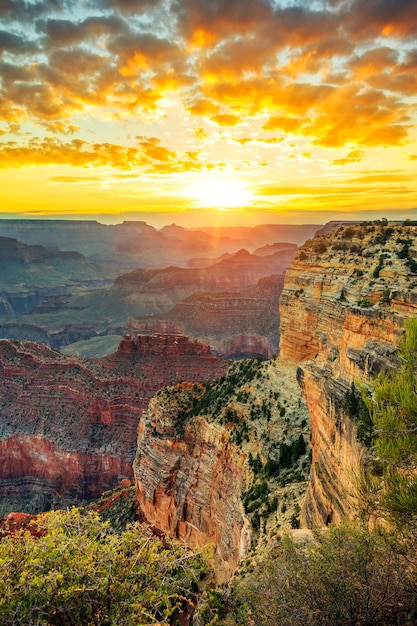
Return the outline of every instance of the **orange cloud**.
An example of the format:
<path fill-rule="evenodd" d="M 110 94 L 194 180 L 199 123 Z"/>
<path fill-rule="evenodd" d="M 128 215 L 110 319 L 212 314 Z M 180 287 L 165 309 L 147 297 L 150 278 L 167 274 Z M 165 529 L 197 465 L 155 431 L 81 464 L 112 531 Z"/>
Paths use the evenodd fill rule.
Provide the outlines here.
<path fill-rule="evenodd" d="M 196 138 L 202 141 L 208 138 L 209 136 L 206 130 L 202 127 L 197 127 L 199 128 L 195 128 L 194 131 Z"/>
<path fill-rule="evenodd" d="M 352 150 L 348 153 L 347 153 L 345 157 L 337 159 L 332 160 L 330 164 L 337 166 L 341 166 L 362 161 L 364 157 L 364 151 L 357 149 L 356 150 Z"/>
<path fill-rule="evenodd" d="M 204 116 L 213 114 L 218 112 L 219 109 L 217 105 L 213 103 L 210 99 L 199 99 L 201 98 L 195 100 L 192 104 L 188 106 L 186 110 L 193 115 Z"/>
<path fill-rule="evenodd" d="M 176 173 L 187 171 L 201 171 L 206 166 L 198 160 L 199 151 L 185 151 L 183 155 L 179 154 L 160 145 L 159 139 L 151 138 L 137 137 L 139 147 L 128 147 L 107 143 L 88 143 L 78 139 L 74 139 L 68 142 L 63 142 L 53 138 L 33 139 L 23 146 L 19 145 L 15 142 L 0 143 L 0 169 L 5 169 L 49 165 L 65 165 L 84 168 L 107 167 L 128 171 L 140 168 L 147 172 L 161 173 L 166 172 Z M 82 177 L 54 177 L 54 182 L 80 182 L 86 178 Z M 215 167 L 221 168 L 225 164 L 217 163 Z M 95 180 L 91 176 L 87 180 Z"/>
<path fill-rule="evenodd" d="M 280 130 L 286 132 L 296 132 L 300 129 L 304 122 L 303 118 L 296 118 L 288 116 L 282 115 L 278 115 L 270 118 L 268 122 L 263 125 L 262 129 L 266 131 L 273 131 Z"/>
<path fill-rule="evenodd" d="M 386 37 L 413 38 L 417 37 L 417 4 L 412 0 L 402 0 L 401 3 L 392 2 L 392 0 L 379 0 L 375 2 L 367 2 L 365 3 L 361 0 L 354 0 L 348 13 L 345 17 L 345 26 L 351 37 L 361 40 L 371 40 L 381 35 Z"/>
<path fill-rule="evenodd" d="M 210 119 L 220 126 L 236 126 L 239 122 L 240 124 L 240 118 L 234 115 L 228 114 L 217 114 L 219 115 L 212 116 Z"/>
<path fill-rule="evenodd" d="M 70 176 L 54 176 L 50 178 L 51 182 L 57 183 L 70 184 L 82 184 L 88 182 L 96 182 L 102 180 L 98 177 L 94 177 Z"/>

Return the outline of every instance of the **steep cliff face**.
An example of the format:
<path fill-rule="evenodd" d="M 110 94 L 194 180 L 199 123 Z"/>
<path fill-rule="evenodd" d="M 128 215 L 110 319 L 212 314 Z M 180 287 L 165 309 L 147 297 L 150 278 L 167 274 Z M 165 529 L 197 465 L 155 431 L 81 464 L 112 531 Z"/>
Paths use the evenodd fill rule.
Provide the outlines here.
<path fill-rule="evenodd" d="M 415 227 L 381 222 L 344 227 L 306 243 L 296 256 L 286 274 L 285 284 L 280 303 L 281 327 L 281 359 L 299 364 L 298 378 L 308 405 L 311 419 L 313 453 L 311 483 L 303 511 L 304 523 L 310 526 L 320 525 L 351 515 L 355 506 L 353 498 L 354 471 L 367 451 L 358 441 L 355 424 L 344 412 L 345 395 L 353 381 L 363 380 L 395 365 L 395 352 L 401 340 L 405 320 L 417 314 L 417 235 Z"/>
<path fill-rule="evenodd" d="M 249 522 L 246 518 L 241 497 L 248 480 L 248 468 L 245 455 L 240 448 L 231 442 L 227 428 L 217 423 L 211 423 L 202 417 L 197 417 L 184 426 L 183 436 L 179 439 L 176 421 L 181 408 L 181 400 L 190 400 L 187 387 L 182 387 L 182 393 L 168 399 L 169 390 L 152 400 L 148 415 L 152 415 L 152 422 L 149 427 L 144 420 L 140 423 L 138 431 L 138 452 L 135 463 L 137 482 L 137 500 L 144 518 L 166 532 L 177 537 L 192 547 L 200 547 L 209 542 L 213 545 L 217 564 L 226 578 L 230 577 L 242 557 L 250 546 Z"/>
<path fill-rule="evenodd" d="M 132 477 L 132 463 L 136 452 L 137 424 L 152 395 L 163 386 L 179 380 L 199 381 L 217 377 L 226 371 L 227 362 L 212 355 L 208 347 L 182 339 L 179 346 L 171 337 L 172 349 L 167 351 L 168 337 L 163 348 L 159 339 L 149 337 L 147 351 L 125 351 L 123 342 L 119 352 L 103 359 L 85 360 L 65 356 L 41 344 L 0 340 L 0 516 L 14 510 L 33 512 L 85 502 L 98 496 L 103 490 L 114 486 L 126 477 Z"/>
<path fill-rule="evenodd" d="M 305 491 L 309 472 L 307 409 L 295 380 L 295 368 L 285 368 L 274 361 L 264 363 L 254 360 L 245 360 L 234 364 L 226 376 L 209 386 L 184 384 L 162 390 L 152 400 L 138 430 L 138 449 L 134 465 L 138 507 L 143 519 L 194 547 L 212 546 L 215 565 L 219 580 L 227 580 L 253 544 L 260 544 L 280 528 L 289 527 L 292 516 L 298 516 L 294 507 Z"/>

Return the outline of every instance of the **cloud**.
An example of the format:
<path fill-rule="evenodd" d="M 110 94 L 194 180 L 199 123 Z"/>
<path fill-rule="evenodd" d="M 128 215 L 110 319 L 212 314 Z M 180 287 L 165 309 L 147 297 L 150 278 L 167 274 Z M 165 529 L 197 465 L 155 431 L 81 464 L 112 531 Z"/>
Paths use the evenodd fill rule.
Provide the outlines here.
<path fill-rule="evenodd" d="M 417 34 L 417 5 L 415 0 L 399 0 L 395 2 L 391 0 L 367 0 L 367 3 L 360 0 L 354 0 L 346 17 L 346 25 L 350 35 L 357 39 L 368 40 L 380 36 L 413 39 Z"/>
<path fill-rule="evenodd" d="M 140 13 L 148 9 L 153 9 L 162 3 L 165 0 L 109 0 L 107 3 L 108 6 L 123 13 L 132 14 Z"/>
<path fill-rule="evenodd" d="M 206 128 L 200 127 L 196 128 L 195 127 L 194 131 L 196 138 L 202 141 L 203 140 L 207 139 L 209 136 L 209 135 L 205 129 Z"/>
<path fill-rule="evenodd" d="M 266 131 L 275 131 L 279 130 L 287 133 L 290 132 L 296 132 L 302 127 L 304 122 L 303 118 L 299 117 L 298 118 L 290 116 L 284 115 L 275 115 L 270 118 L 267 123 L 262 126 L 262 129 Z"/>
<path fill-rule="evenodd" d="M 240 122 L 279 136 L 259 138 L 235 137 L 240 146 L 262 142 L 269 146 L 283 141 L 285 136 L 298 137 L 309 151 L 315 144 L 323 148 L 344 148 L 343 157 L 331 160 L 334 166 L 357 162 L 366 147 L 403 145 L 410 140 L 414 114 L 409 99 L 417 94 L 417 50 L 412 38 L 417 23 L 416 0 L 328 1 L 297 4 L 276 0 L 87 0 L 79 4 L 66 0 L 24 1 L 0 0 L 1 27 L 0 50 L 4 55 L 0 65 L 0 116 L 4 122 L 15 125 L 27 121 L 43 126 L 50 134 L 76 136 L 86 119 L 109 117 L 109 113 L 123 121 L 134 117 L 149 122 L 158 115 L 168 124 L 175 103 L 176 126 L 183 111 L 187 112 L 180 127 L 172 132 L 179 144 L 175 151 L 164 148 L 161 141 L 124 148 L 118 138 L 100 150 L 82 141 L 80 164 L 88 152 L 94 163 L 115 162 L 124 170 L 129 149 L 141 167 L 152 167 L 158 162 L 168 169 L 201 167 L 201 161 L 187 154 L 189 137 L 188 118 L 191 114 L 197 139 L 209 139 L 204 125 L 209 120 L 224 128 L 235 128 Z M 71 150 L 71 141 L 54 148 L 47 138 L 45 158 L 77 159 Z M 16 159 L 17 149 L 29 151 L 30 144 L 23 142 L 7 148 Z M 41 161 L 38 139 L 31 144 L 31 156 Z M 207 168 L 210 156 L 205 154 Z M 162 138 L 162 124 L 158 130 Z"/>
<path fill-rule="evenodd" d="M 25 39 L 12 33 L 0 29 L 0 54 L 6 52 L 10 54 L 19 55 L 25 54 L 34 50 L 36 47 Z"/>
<path fill-rule="evenodd" d="M 26 0 L 0 0 L 0 17 L 5 21 L 17 21 L 21 23 L 31 23 L 38 18 L 51 12 L 60 13 L 66 11 L 72 4 L 72 0 L 44 0 L 37 2 L 29 2 Z"/>
<path fill-rule="evenodd" d="M 364 151 L 357 149 L 349 151 L 344 157 L 337 159 L 331 160 L 331 164 L 335 166 L 341 166 L 359 162 L 363 160 L 364 156 Z"/>
<path fill-rule="evenodd" d="M 177 15 L 181 35 L 190 45 L 199 47 L 211 46 L 226 37 L 246 33 L 253 29 L 253 23 L 266 22 L 272 15 L 272 6 L 267 0 L 258 0 L 254 2 L 248 2 L 240 0 L 209 0 L 175 0 L 172 4 L 172 12 Z"/>
<path fill-rule="evenodd" d="M 97 182 L 101 180 L 98 176 L 89 176 L 91 177 L 83 176 L 52 176 L 49 180 L 54 183 L 71 184 L 83 184 L 87 182 Z"/>
<path fill-rule="evenodd" d="M 86 168 L 102 167 L 128 171 L 140 169 L 149 173 L 196 171 L 204 169 L 204 164 L 198 161 L 199 151 L 188 151 L 180 154 L 161 145 L 158 138 L 137 137 L 137 146 L 128 147 L 110 143 L 91 143 L 78 139 L 65 142 L 52 137 L 45 138 L 33 138 L 24 145 L 11 141 L 0 144 L 0 169 L 18 168 L 51 165 L 61 165 Z M 65 179 L 54 178 L 55 182 L 69 182 Z"/>
<path fill-rule="evenodd" d="M 226 126 L 228 127 L 235 126 L 240 123 L 240 117 L 234 116 L 236 115 L 226 114 L 217 114 L 219 115 L 212 116 L 210 119 L 220 126 Z"/>
<path fill-rule="evenodd" d="M 377 47 L 371 50 L 369 50 L 360 56 L 356 55 L 352 57 L 352 59 L 347 62 L 346 67 L 352 71 L 355 78 L 361 80 L 366 79 L 375 74 L 389 70 L 390 71 L 394 69 L 397 65 L 399 56 L 398 51 L 386 46 L 382 47 Z"/>
<path fill-rule="evenodd" d="M 47 38 L 45 44 L 47 48 L 54 46 L 69 46 L 105 35 L 120 35 L 121 33 L 128 32 L 128 26 L 124 21 L 116 16 L 104 17 L 91 17 L 77 23 L 67 19 L 56 19 L 54 18 L 37 22 L 37 31 L 45 34 Z"/>

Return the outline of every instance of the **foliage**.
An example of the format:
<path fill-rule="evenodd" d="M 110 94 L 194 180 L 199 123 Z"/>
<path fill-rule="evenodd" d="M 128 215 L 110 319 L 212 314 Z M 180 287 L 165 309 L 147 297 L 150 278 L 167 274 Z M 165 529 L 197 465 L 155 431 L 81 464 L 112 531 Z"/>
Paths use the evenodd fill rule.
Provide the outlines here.
<path fill-rule="evenodd" d="M 369 308 L 373 306 L 372 302 L 368 299 L 370 298 L 363 298 L 358 301 L 358 306 L 362 308 Z"/>
<path fill-rule="evenodd" d="M 369 408 L 375 435 L 375 458 L 377 462 L 378 472 L 373 482 L 374 494 L 373 506 L 377 506 L 384 513 L 397 522 L 417 525 L 417 343 L 417 319 L 411 319 L 408 323 L 404 340 L 399 355 L 401 367 L 388 374 L 380 375 L 372 385 L 372 397 L 364 396 Z M 368 478 L 372 481 L 372 475 Z M 371 467 L 375 467 L 375 462 Z"/>
<path fill-rule="evenodd" d="M 236 392 L 236 388 L 243 385 L 248 382 L 261 375 L 262 361 L 259 359 L 250 359 L 249 358 L 235 362 L 229 369 L 226 375 L 213 382 L 206 382 L 194 399 L 192 408 L 186 411 L 182 418 L 185 420 L 203 413 L 214 418 L 223 410 L 225 404 Z M 236 413 L 229 413 L 225 416 L 227 421 L 232 423 L 238 419 Z"/>
<path fill-rule="evenodd" d="M 406 557 L 390 535 L 380 530 L 369 531 L 364 525 L 345 524 L 316 533 L 315 540 L 306 546 L 286 537 L 277 553 L 268 558 L 264 564 L 238 585 L 235 591 L 233 611 L 235 624 L 265 626 L 360 626 L 395 625 L 408 623 L 413 608 L 414 594 L 413 576 L 416 572 L 408 563 Z"/>
<path fill-rule="evenodd" d="M 385 288 L 380 297 L 380 301 L 379 299 L 380 304 L 390 304 L 391 300 L 391 291 L 389 288 Z"/>
<path fill-rule="evenodd" d="M 378 278 L 382 269 L 383 269 L 384 261 L 384 257 L 381 255 L 380 255 L 378 264 L 375 268 L 372 274 L 373 278 Z"/>
<path fill-rule="evenodd" d="M 281 443 L 280 446 L 279 459 L 279 463 L 282 468 L 288 468 L 292 466 L 297 462 L 299 458 L 305 454 L 306 450 L 306 444 L 304 438 L 302 434 L 300 434 L 299 438 L 291 442 L 291 444 Z"/>
<path fill-rule="evenodd" d="M 362 395 L 365 391 L 360 391 L 352 381 L 350 389 L 346 392 L 344 400 L 343 409 L 348 416 L 356 422 L 356 432 L 358 440 L 366 446 L 370 447 L 374 437 L 374 428 L 369 409 Z"/>
<path fill-rule="evenodd" d="M 3 585 L 0 600 L 0 622 L 3 626 L 32 625 L 100 625 L 175 624 L 181 615 L 192 613 L 197 600 L 198 584 L 206 572 L 206 565 L 201 555 L 190 552 L 178 543 L 170 540 L 169 543 L 147 535 L 145 527 L 135 524 L 122 533 L 113 532 L 107 522 L 101 521 L 97 513 L 82 513 L 75 508 L 67 512 L 51 512 L 38 518 L 37 537 L 26 530 L 11 536 L 4 537 L 0 543 L 0 577 Z"/>

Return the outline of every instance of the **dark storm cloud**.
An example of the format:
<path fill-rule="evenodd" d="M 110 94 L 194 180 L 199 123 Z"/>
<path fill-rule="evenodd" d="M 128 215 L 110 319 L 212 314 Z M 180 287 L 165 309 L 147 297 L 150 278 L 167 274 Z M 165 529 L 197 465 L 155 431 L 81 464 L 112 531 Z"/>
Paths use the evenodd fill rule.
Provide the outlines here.
<path fill-rule="evenodd" d="M 6 51 L 13 54 L 23 54 L 27 53 L 36 49 L 36 46 L 25 40 L 24 38 L 11 33 L 4 30 L 0 30 L 0 54 Z"/>
<path fill-rule="evenodd" d="M 349 31 L 355 38 L 364 39 L 374 38 L 379 35 L 402 37 L 409 38 L 417 35 L 417 2 L 414 0 L 368 0 L 365 2 L 362 0 L 354 0 L 346 17 L 346 23 Z"/>
<path fill-rule="evenodd" d="M 125 22 L 116 16 L 104 17 L 90 17 L 78 23 L 65 19 L 51 19 L 44 21 L 38 21 L 37 28 L 38 32 L 44 33 L 47 37 L 47 46 L 68 46 L 95 38 L 104 35 L 114 35 L 128 32 L 128 28 Z"/>

